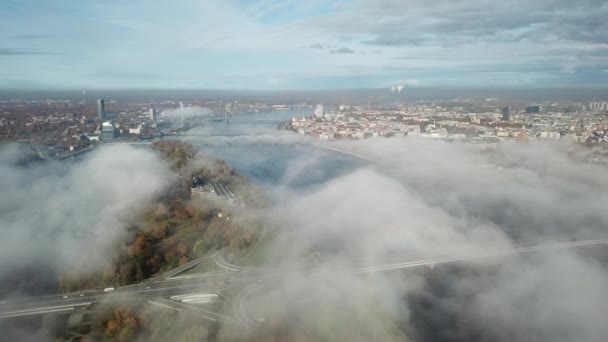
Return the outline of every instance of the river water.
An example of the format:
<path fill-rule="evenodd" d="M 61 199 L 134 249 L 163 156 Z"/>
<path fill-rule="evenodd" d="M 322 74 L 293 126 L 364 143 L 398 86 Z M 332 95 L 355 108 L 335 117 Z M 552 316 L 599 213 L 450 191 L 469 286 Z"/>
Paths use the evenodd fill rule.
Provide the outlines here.
<path fill-rule="evenodd" d="M 310 146 L 274 145 L 228 146 L 203 146 L 194 144 L 202 153 L 225 160 L 241 174 L 248 177 L 251 181 L 263 185 L 277 185 L 297 189 L 320 185 L 338 176 L 349 172 L 365 164 L 365 162 L 343 154 Z M 201 128 L 193 128 L 191 132 L 204 135 L 277 134 L 277 123 L 271 122 L 244 124 L 226 124 L 222 122 L 212 122 Z M 310 115 L 311 108 L 304 110 L 286 110 L 242 115 L 238 118 L 270 120 L 287 120 L 297 116 Z"/>

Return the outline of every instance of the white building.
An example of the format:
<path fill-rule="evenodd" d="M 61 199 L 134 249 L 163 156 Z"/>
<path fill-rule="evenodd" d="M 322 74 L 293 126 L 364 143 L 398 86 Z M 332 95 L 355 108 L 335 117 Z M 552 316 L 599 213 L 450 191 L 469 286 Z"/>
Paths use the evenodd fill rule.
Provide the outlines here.
<path fill-rule="evenodd" d="M 156 115 L 156 111 L 155 108 L 150 108 L 149 111 L 149 119 L 152 121 L 156 121 L 157 117 Z"/>
<path fill-rule="evenodd" d="M 142 133 L 142 127 L 140 124 L 138 127 L 134 128 L 129 128 L 129 134 L 133 134 L 138 135 Z"/>
<path fill-rule="evenodd" d="M 318 104 L 314 112 L 314 116 L 317 118 L 322 118 L 324 115 L 324 109 L 322 104 Z"/>

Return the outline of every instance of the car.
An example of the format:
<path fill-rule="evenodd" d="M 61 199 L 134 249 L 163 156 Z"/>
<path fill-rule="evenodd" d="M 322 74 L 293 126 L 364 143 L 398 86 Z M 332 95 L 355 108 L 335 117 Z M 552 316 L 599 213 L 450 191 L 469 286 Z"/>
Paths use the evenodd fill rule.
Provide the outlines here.
<path fill-rule="evenodd" d="M 152 287 L 148 286 L 144 289 L 152 289 L 150 288 Z"/>
<path fill-rule="evenodd" d="M 82 293 L 78 296 L 83 297 L 84 295 L 84 293 Z"/>
<path fill-rule="evenodd" d="M 111 292 L 115 290 L 115 288 L 113 287 L 110 287 L 106 288 L 102 291 L 105 292 Z"/>
<path fill-rule="evenodd" d="M 65 295 L 61 297 L 64 299 L 67 299 L 68 297 L 69 296 Z"/>

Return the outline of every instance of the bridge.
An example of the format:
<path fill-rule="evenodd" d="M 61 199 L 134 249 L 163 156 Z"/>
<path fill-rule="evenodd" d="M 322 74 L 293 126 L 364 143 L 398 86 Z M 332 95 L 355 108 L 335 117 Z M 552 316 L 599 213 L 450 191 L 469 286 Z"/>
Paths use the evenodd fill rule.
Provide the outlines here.
<path fill-rule="evenodd" d="M 242 116 L 233 116 L 228 118 L 227 123 L 228 125 L 235 124 L 271 124 L 278 125 L 278 124 L 290 120 L 284 119 L 273 119 L 261 118 Z M 226 117 L 212 117 L 208 119 L 207 118 L 206 122 L 214 122 L 218 123 L 222 122 L 226 123 Z"/>
<path fill-rule="evenodd" d="M 195 144 L 201 144 L 207 146 L 234 146 L 257 145 L 292 145 L 307 144 L 301 138 L 290 134 L 273 135 L 269 134 L 251 135 L 246 134 L 226 135 L 207 135 L 185 134 L 179 136 L 181 140 Z"/>

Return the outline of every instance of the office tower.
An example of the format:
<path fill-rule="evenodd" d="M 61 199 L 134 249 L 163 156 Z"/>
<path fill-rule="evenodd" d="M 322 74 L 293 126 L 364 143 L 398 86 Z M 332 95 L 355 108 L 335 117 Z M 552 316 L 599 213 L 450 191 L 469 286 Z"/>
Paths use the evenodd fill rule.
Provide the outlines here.
<path fill-rule="evenodd" d="M 98 99 L 97 101 L 98 117 L 100 121 L 104 121 L 106 119 L 105 104 L 104 100 L 102 99 Z"/>
<path fill-rule="evenodd" d="M 157 116 L 155 108 L 150 108 L 149 113 L 149 119 L 152 121 L 156 121 L 157 117 L 156 118 L 156 114 Z"/>
<path fill-rule="evenodd" d="M 529 106 L 525 108 L 525 112 L 528 114 L 536 114 L 540 113 L 540 106 L 536 105 L 534 106 Z"/>
<path fill-rule="evenodd" d="M 511 117 L 510 108 L 511 107 L 507 106 L 503 108 L 502 109 L 502 120 L 505 121 L 510 121 Z"/>
<path fill-rule="evenodd" d="M 116 139 L 116 128 L 114 124 L 110 121 L 108 121 L 102 123 L 101 138 L 101 140 L 105 141 L 109 141 L 114 139 L 115 137 Z"/>
<path fill-rule="evenodd" d="M 324 115 L 324 109 L 322 104 L 318 104 L 314 112 L 314 116 L 318 118 L 322 118 Z"/>

